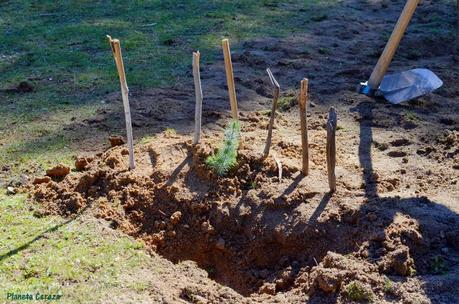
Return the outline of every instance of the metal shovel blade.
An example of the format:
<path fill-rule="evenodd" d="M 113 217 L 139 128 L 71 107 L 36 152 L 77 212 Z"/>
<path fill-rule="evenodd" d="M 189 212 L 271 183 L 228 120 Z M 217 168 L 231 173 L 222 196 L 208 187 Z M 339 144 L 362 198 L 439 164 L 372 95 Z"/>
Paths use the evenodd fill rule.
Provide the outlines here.
<path fill-rule="evenodd" d="M 387 75 L 384 77 L 378 90 L 377 95 L 381 95 L 391 103 L 396 104 L 413 99 L 431 92 L 443 85 L 443 83 L 441 79 L 431 71 L 427 69 L 412 69 L 404 72 Z"/>

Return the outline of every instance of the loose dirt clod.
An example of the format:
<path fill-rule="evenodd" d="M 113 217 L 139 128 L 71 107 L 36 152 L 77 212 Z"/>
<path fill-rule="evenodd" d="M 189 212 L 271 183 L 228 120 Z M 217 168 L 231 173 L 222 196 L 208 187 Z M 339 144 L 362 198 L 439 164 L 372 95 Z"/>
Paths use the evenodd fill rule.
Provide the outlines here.
<path fill-rule="evenodd" d="M 82 171 L 86 169 L 89 164 L 89 163 L 93 161 L 93 159 L 92 157 L 88 157 L 78 156 L 75 161 L 75 167 L 77 171 Z"/>
<path fill-rule="evenodd" d="M 52 178 L 62 178 L 66 176 L 66 175 L 70 173 L 70 169 L 69 167 L 62 164 L 60 164 L 50 169 L 46 170 L 46 175 Z"/>
<path fill-rule="evenodd" d="M 51 181 L 51 178 L 49 176 L 46 176 L 42 177 L 36 177 L 33 182 L 34 185 L 42 184 L 43 183 L 47 183 Z"/>
<path fill-rule="evenodd" d="M 111 147 L 120 146 L 125 144 L 123 137 L 119 136 L 110 136 L 109 139 Z"/>

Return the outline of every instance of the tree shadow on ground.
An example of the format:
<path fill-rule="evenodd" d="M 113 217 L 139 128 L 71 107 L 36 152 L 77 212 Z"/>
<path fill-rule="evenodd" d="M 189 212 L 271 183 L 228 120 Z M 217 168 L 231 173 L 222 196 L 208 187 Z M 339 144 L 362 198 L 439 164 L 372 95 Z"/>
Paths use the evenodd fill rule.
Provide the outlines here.
<path fill-rule="evenodd" d="M 392 197 L 383 197 L 378 194 L 377 183 L 374 177 L 374 171 L 371 152 L 373 141 L 373 131 L 372 126 L 376 124 L 374 120 L 374 112 L 378 110 L 377 101 L 362 102 L 350 110 L 360 114 L 360 133 L 359 156 L 360 164 L 363 169 L 363 178 L 365 185 L 365 194 L 369 202 L 361 207 L 362 215 L 373 211 L 384 217 L 385 226 L 379 227 L 377 233 L 386 233 L 388 226 L 394 222 L 397 216 L 404 215 L 418 222 L 421 234 L 421 245 L 408 236 L 401 241 L 409 247 L 411 256 L 413 257 L 419 279 L 424 282 L 424 288 L 427 296 L 434 302 L 439 300 L 455 302 L 453 297 L 458 295 L 458 289 L 455 293 L 439 294 L 435 289 L 441 285 L 438 281 L 436 272 L 432 269 L 431 260 L 436 257 L 440 257 L 447 264 L 447 268 L 452 270 L 452 273 L 457 273 L 457 265 L 459 261 L 459 247 L 443 237 L 445 233 L 457 231 L 459 227 L 459 215 L 442 204 L 431 200 L 424 196 L 403 198 L 398 196 Z M 382 257 L 376 253 L 384 244 L 370 240 L 370 258 L 373 262 L 378 260 Z M 406 277 L 398 277 L 394 280 L 406 281 Z"/>

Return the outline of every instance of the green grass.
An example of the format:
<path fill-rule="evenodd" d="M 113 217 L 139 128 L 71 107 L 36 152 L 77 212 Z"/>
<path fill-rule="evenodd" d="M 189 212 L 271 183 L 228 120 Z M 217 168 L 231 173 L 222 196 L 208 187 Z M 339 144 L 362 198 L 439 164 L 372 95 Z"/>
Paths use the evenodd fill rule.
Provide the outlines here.
<path fill-rule="evenodd" d="M 357 281 L 352 281 L 347 285 L 345 287 L 345 295 L 350 299 L 354 301 L 361 302 L 373 302 L 374 296 L 373 292 L 368 288 L 364 286 L 361 282 Z"/>
<path fill-rule="evenodd" d="M 164 135 L 167 137 L 172 137 L 176 135 L 177 133 L 176 129 L 172 128 L 169 128 L 169 127 L 164 130 Z"/>
<path fill-rule="evenodd" d="M 296 101 L 296 97 L 294 96 L 283 96 L 279 98 L 278 103 L 278 107 L 280 111 L 287 111 L 292 107 L 293 107 Z"/>
<path fill-rule="evenodd" d="M 127 237 L 119 237 L 101 232 L 100 224 L 95 221 L 84 221 L 79 218 L 72 220 L 66 220 L 56 217 L 35 217 L 33 212 L 23 195 L 5 196 L 2 192 L 0 200 L 0 292 L 1 303 L 5 298 L 7 292 L 22 293 L 61 294 L 60 303 L 95 303 L 101 299 L 109 297 L 114 299 L 118 295 L 128 292 L 140 294 L 148 288 L 148 276 L 136 275 L 147 267 L 153 272 L 149 256 L 143 251 L 143 245 Z"/>
<path fill-rule="evenodd" d="M 384 292 L 389 294 L 393 294 L 395 290 L 394 283 L 393 281 L 388 278 L 385 278 L 384 280 L 384 284 L 383 288 Z"/>
<path fill-rule="evenodd" d="M 0 165 L 11 164 L 14 172 L 21 172 L 30 166 L 43 170 L 56 160 L 70 162 L 71 156 L 81 149 L 79 145 L 82 135 L 75 131 L 62 132 L 63 126 L 75 124 L 94 115 L 106 93 L 117 91 L 119 86 L 115 66 L 106 36 L 108 34 L 120 39 L 126 68 L 128 84 L 132 91 L 138 91 L 144 88 L 173 85 L 189 74 L 192 50 L 200 49 L 202 56 L 202 65 L 214 61 L 221 51 L 220 40 L 225 37 L 230 39 L 232 50 L 238 50 L 240 42 L 258 37 L 284 36 L 296 31 L 307 31 L 309 25 L 323 18 L 328 6 L 336 4 L 336 0 L 293 0 L 281 2 L 268 0 L 202 1 L 175 0 L 167 1 L 89 1 L 85 0 L 65 1 L 16 1 L 3 2 L 0 12 L 0 24 L 4 30 L 0 32 L 0 90 L 16 87 L 23 80 L 33 85 L 34 92 L 20 94 L 0 93 L 0 110 L 2 117 L 0 124 Z"/>

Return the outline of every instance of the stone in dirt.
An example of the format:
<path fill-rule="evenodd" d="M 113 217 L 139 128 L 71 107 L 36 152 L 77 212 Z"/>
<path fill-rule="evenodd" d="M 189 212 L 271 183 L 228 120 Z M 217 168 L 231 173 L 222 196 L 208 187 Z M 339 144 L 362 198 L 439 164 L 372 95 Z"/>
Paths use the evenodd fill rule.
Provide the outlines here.
<path fill-rule="evenodd" d="M 182 216 L 182 213 L 179 211 L 177 211 L 173 213 L 170 218 L 170 221 L 172 225 L 175 225 L 179 223 Z"/>
<path fill-rule="evenodd" d="M 12 195 L 16 194 L 16 189 L 13 187 L 7 187 L 7 195 Z"/>
<path fill-rule="evenodd" d="M 123 138 L 124 137 L 118 136 L 110 136 L 109 139 L 111 146 L 112 147 L 123 145 L 125 142 Z"/>
<path fill-rule="evenodd" d="M 67 166 L 60 164 L 50 169 L 46 170 L 46 175 L 52 178 L 60 178 L 64 177 L 68 174 L 70 173 L 70 168 Z"/>

